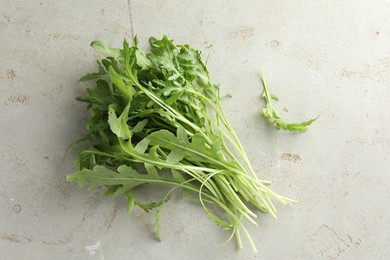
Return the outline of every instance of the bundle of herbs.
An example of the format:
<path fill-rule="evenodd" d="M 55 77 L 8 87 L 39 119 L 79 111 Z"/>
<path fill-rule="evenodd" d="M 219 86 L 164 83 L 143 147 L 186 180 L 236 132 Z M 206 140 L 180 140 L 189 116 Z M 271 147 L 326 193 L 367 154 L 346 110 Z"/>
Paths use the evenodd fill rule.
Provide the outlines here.
<path fill-rule="evenodd" d="M 291 200 L 275 193 L 269 187 L 270 183 L 257 177 L 237 136 L 229 122 L 220 102 L 219 87 L 210 80 L 209 73 L 199 51 L 192 48 L 188 45 L 174 45 L 172 40 L 165 36 L 161 40 L 150 38 L 151 49 L 148 53 L 139 48 L 135 37 L 132 47 L 124 40 L 122 49 L 109 48 L 105 41 L 94 41 L 90 45 L 105 58 L 98 60 L 99 71 L 82 77 L 81 81 L 95 81 L 96 87 L 87 89 L 86 95 L 77 99 L 87 103 L 91 116 L 87 124 L 87 134 L 77 142 L 76 149 L 79 153 L 76 159 L 78 171 L 67 176 L 68 181 L 77 183 L 81 186 L 87 184 L 90 188 L 102 186 L 108 188 L 103 196 L 113 196 L 124 195 L 128 202 L 127 208 L 129 212 L 137 205 L 147 211 L 156 208 L 156 234 L 159 238 L 160 215 L 163 205 L 170 197 L 173 190 L 179 188 L 197 198 L 206 213 L 214 222 L 225 230 L 231 230 L 232 234 L 229 240 L 235 236 L 239 248 L 242 247 L 241 234 L 245 235 L 255 252 L 256 248 L 244 224 L 249 222 L 256 226 L 256 211 L 267 212 L 276 218 L 276 210 L 271 199 L 274 198 L 284 204 Z M 144 185 L 166 185 L 170 189 L 158 202 L 143 202 L 134 195 L 134 188 Z M 83 140 L 84 148 L 79 145 Z"/>

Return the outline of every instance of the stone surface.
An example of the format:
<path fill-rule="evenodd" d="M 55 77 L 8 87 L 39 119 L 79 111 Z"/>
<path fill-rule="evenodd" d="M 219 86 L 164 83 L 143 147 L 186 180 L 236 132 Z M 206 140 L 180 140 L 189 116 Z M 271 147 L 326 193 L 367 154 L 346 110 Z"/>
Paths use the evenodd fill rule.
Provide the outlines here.
<path fill-rule="evenodd" d="M 389 259 L 390 223 L 390 115 L 390 4 L 386 0 L 326 1 L 211 1 L 207 2 L 162 0 L 140 1 L 45 1 L 18 1 L 2 0 L 0 4 L 0 127 L 0 259 Z M 259 176 L 273 182 L 273 189 L 285 195 L 299 200 L 300 204 L 287 206 L 278 205 L 280 217 L 276 220 L 264 214 L 259 215 L 260 228 L 248 228 L 260 252 L 254 256 L 245 240 L 243 250 L 236 250 L 235 243 L 231 242 L 221 249 L 217 246 L 230 236 L 208 219 L 199 205 L 188 200 L 172 199 L 162 213 L 162 242 L 156 242 L 151 231 L 154 216 L 137 209 L 130 215 L 126 213 L 124 199 L 102 199 L 97 191 L 89 191 L 65 182 L 65 175 L 73 170 L 72 161 L 74 154 L 64 157 L 64 152 L 70 143 L 82 134 L 88 115 L 83 105 L 74 100 L 86 87 L 77 82 L 80 76 L 95 69 L 95 54 L 88 44 L 94 39 L 104 39 L 114 46 L 120 46 L 122 39 L 137 34 L 141 45 L 146 45 L 149 36 L 160 36 L 163 32 L 179 43 L 188 43 L 210 55 L 208 64 L 212 78 L 222 85 L 222 95 L 231 93 L 232 97 L 222 102 Z M 277 131 L 261 118 L 261 87 L 258 68 L 262 64 L 270 88 L 279 98 L 277 108 L 291 120 L 302 120 L 321 115 L 305 134 L 294 134 Z M 147 189 L 140 195 L 147 198 L 154 189 Z"/>

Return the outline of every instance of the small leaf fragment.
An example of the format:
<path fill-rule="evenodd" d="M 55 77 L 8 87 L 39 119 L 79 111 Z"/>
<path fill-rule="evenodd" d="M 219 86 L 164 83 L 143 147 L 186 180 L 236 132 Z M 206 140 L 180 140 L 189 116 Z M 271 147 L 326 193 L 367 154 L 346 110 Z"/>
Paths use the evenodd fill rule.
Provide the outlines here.
<path fill-rule="evenodd" d="M 126 197 L 128 201 L 127 206 L 127 212 L 130 213 L 131 213 L 134 207 L 135 203 L 135 198 L 131 192 L 132 191 L 128 191 L 127 193 L 126 191 Z"/>

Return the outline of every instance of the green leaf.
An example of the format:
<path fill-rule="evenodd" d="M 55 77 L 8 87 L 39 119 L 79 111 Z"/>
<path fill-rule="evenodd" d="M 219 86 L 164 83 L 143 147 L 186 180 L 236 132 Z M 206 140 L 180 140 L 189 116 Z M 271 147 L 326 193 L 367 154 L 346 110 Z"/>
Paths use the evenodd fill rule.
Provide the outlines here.
<path fill-rule="evenodd" d="M 155 236 L 160 242 L 161 240 L 161 234 L 160 230 L 161 222 L 161 210 L 162 210 L 160 207 L 159 211 L 158 209 L 155 215 L 155 221 L 153 227 L 154 225 L 155 232 Z"/>
<path fill-rule="evenodd" d="M 133 194 L 132 195 L 131 191 L 127 191 L 125 194 L 126 197 L 128 201 L 127 206 L 127 212 L 130 213 L 131 213 L 134 207 L 135 203 L 135 198 Z"/>
<path fill-rule="evenodd" d="M 113 186 L 108 186 L 108 187 L 105 193 L 101 195 L 104 197 L 108 197 L 111 196 L 115 193 L 119 186 L 115 185 Z"/>
<path fill-rule="evenodd" d="M 156 202 L 144 203 L 138 200 L 135 200 L 135 204 L 141 208 L 146 212 L 149 213 L 150 211 L 151 210 L 159 206 L 163 203 L 162 201 L 158 202 Z"/>
<path fill-rule="evenodd" d="M 111 65 L 109 68 L 110 80 L 117 86 L 120 91 L 121 94 L 125 97 L 128 102 L 131 102 L 132 98 L 132 94 L 130 86 L 126 85 L 122 79 L 113 68 Z"/>
<path fill-rule="evenodd" d="M 181 98 L 184 93 L 184 91 L 182 90 L 180 91 L 175 91 L 173 95 L 166 100 L 166 103 L 170 105 L 174 104 L 179 98 Z"/>
<path fill-rule="evenodd" d="M 181 172 L 174 169 L 171 169 L 171 171 L 173 178 L 179 182 L 184 182 L 186 180 Z"/>
<path fill-rule="evenodd" d="M 279 98 L 275 95 L 271 93 L 269 93 L 271 98 L 272 99 L 276 101 L 279 101 Z"/>
<path fill-rule="evenodd" d="M 307 129 L 306 127 L 308 126 L 318 118 L 318 115 L 316 118 L 305 121 L 298 123 L 288 123 L 287 121 L 279 119 L 275 119 L 275 123 L 278 129 L 281 129 L 290 131 L 303 132 L 307 131 Z"/>
<path fill-rule="evenodd" d="M 88 169 L 84 169 L 80 171 L 74 173 L 67 176 L 67 181 L 72 182 L 77 182 L 81 186 L 88 184 L 89 188 L 93 188 L 103 186 L 113 186 L 117 185 L 121 187 L 116 189 L 114 194 L 117 196 L 118 195 L 126 193 L 136 187 L 142 185 L 156 183 L 154 184 L 165 183 L 170 184 L 169 180 L 161 177 L 157 174 L 151 171 L 150 173 L 146 174 L 141 174 L 132 168 L 126 165 L 122 165 L 115 171 L 109 169 L 103 166 L 95 166 L 92 170 Z M 110 190 L 110 194 L 111 192 L 114 190 Z"/>
<path fill-rule="evenodd" d="M 159 175 L 154 165 L 150 163 L 145 163 L 144 165 L 146 170 L 147 170 L 149 176 L 156 178 L 154 179 L 159 179 Z"/>
<path fill-rule="evenodd" d="M 135 149 L 135 151 L 141 154 L 144 154 L 147 149 L 150 142 L 150 140 L 146 138 L 144 139 L 137 144 L 134 149 Z"/>
<path fill-rule="evenodd" d="M 141 67 L 141 70 L 145 70 L 149 69 L 152 65 L 151 61 L 148 59 L 144 51 L 137 49 L 135 53 L 137 62 L 137 65 Z"/>
<path fill-rule="evenodd" d="M 127 122 L 128 115 L 129 109 L 129 104 L 123 111 L 119 117 L 118 118 L 115 111 L 113 108 L 109 107 L 108 116 L 108 123 L 112 132 L 119 138 L 128 139 L 132 138 L 131 137 L 131 133 L 128 127 Z"/>
<path fill-rule="evenodd" d="M 219 165 L 223 165 L 223 162 L 220 161 L 220 157 L 210 151 L 210 148 L 207 147 L 203 136 L 199 134 L 192 135 L 191 141 L 184 139 L 182 134 L 180 134 L 180 138 L 177 137 L 172 133 L 166 130 L 160 130 L 153 133 L 146 137 L 146 138 L 150 140 L 150 145 L 158 145 L 161 147 L 171 151 L 169 158 L 171 162 L 176 162 L 182 158 L 180 157 L 185 157 L 191 161 L 198 162 L 205 162 Z"/>
<path fill-rule="evenodd" d="M 109 78 L 109 74 L 108 73 L 104 67 L 101 61 L 97 60 L 97 62 L 99 69 L 98 73 L 91 73 L 84 76 L 80 79 L 81 82 L 93 80 L 97 81 L 101 79 L 103 80 L 107 80 Z"/>
<path fill-rule="evenodd" d="M 148 122 L 148 119 L 143 119 L 145 120 L 140 121 L 136 124 L 132 130 L 133 133 L 138 133 L 142 132 L 143 129 Z"/>
<path fill-rule="evenodd" d="M 120 50 L 116 48 L 109 48 L 107 42 L 102 40 L 96 40 L 92 42 L 90 44 L 93 49 L 100 54 L 106 57 L 111 57 L 115 59 L 115 60 L 119 57 L 121 56 Z"/>
<path fill-rule="evenodd" d="M 214 139 L 213 142 L 210 147 L 210 152 L 214 154 L 219 160 L 223 160 L 223 155 L 222 150 L 221 143 L 218 139 Z"/>
<path fill-rule="evenodd" d="M 185 142 L 189 141 L 188 140 L 188 136 L 186 130 L 185 131 L 184 126 L 183 128 L 182 126 L 178 128 L 177 131 L 177 137 L 180 141 Z"/>
<path fill-rule="evenodd" d="M 167 157 L 167 163 L 172 164 L 178 164 L 185 156 L 182 150 L 175 150 L 171 151 Z"/>
<path fill-rule="evenodd" d="M 105 73 L 91 73 L 84 76 L 80 78 L 81 83 L 82 82 L 94 80 L 96 81 L 101 79 L 102 80 L 107 80 L 109 78 L 109 74 L 107 72 Z"/>
<path fill-rule="evenodd" d="M 298 123 L 291 123 L 277 112 L 275 108 L 272 105 L 271 100 L 279 100 L 277 96 L 269 92 L 267 85 L 265 81 L 264 74 L 261 68 L 260 69 L 261 78 L 263 86 L 263 92 L 262 97 L 265 102 L 266 106 L 262 109 L 262 113 L 264 117 L 269 119 L 273 123 L 275 124 L 277 129 L 287 130 L 288 131 L 303 132 L 307 131 L 307 126 L 311 125 L 314 121 L 318 119 L 319 115 L 315 118 L 305 121 Z"/>

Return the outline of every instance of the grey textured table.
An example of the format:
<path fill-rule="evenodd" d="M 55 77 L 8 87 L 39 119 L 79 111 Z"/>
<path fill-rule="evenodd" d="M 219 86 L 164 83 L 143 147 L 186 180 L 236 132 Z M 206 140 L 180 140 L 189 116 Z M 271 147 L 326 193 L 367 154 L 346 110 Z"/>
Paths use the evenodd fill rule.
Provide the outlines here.
<path fill-rule="evenodd" d="M 0 7 L 0 259 L 310 259 L 389 259 L 390 255 L 390 179 L 389 175 L 390 161 L 390 3 L 384 0 L 370 1 L 234 1 L 150 1 L 18 1 L 2 0 Z M 95 69 L 95 54 L 88 44 L 95 39 L 104 39 L 114 46 L 120 46 L 123 38 L 138 34 L 141 45 L 146 45 L 149 36 L 159 36 L 165 32 L 178 43 L 188 43 L 211 54 L 209 64 L 212 79 L 222 84 L 222 94 L 231 93 L 233 98 L 223 100 L 223 104 L 259 176 L 272 181 L 274 190 L 299 200 L 300 204 L 285 207 L 278 205 L 280 217 L 276 220 L 262 213 L 259 217 L 260 228 L 249 227 L 260 252 L 254 256 L 245 240 L 243 250 L 237 251 L 234 243 L 217 248 L 230 235 L 219 230 L 198 205 L 187 200 L 174 199 L 167 204 L 162 217 L 162 242 L 156 242 L 150 230 L 154 215 L 136 209 L 131 216 L 126 214 L 123 199 L 102 199 L 97 191 L 89 191 L 65 182 L 65 175 L 72 171 L 72 153 L 64 159 L 65 148 L 84 132 L 84 125 L 88 115 L 83 105 L 74 100 L 86 88 L 78 82 L 79 77 Z M 261 86 L 257 69 L 262 63 L 270 88 L 280 99 L 277 108 L 291 120 L 302 120 L 321 114 L 318 120 L 305 134 L 294 134 L 276 131 L 261 118 Z"/>

